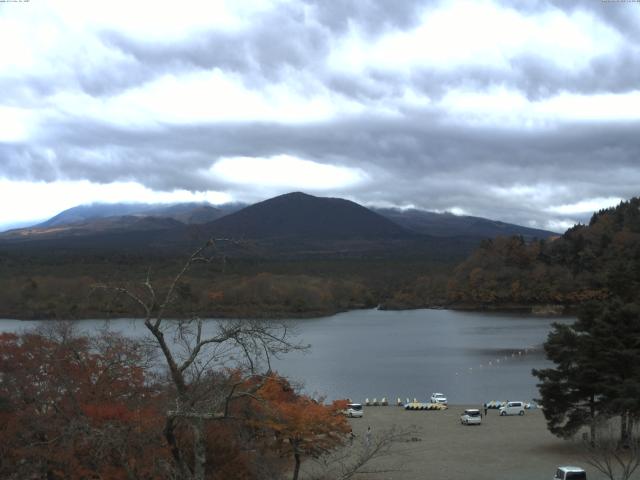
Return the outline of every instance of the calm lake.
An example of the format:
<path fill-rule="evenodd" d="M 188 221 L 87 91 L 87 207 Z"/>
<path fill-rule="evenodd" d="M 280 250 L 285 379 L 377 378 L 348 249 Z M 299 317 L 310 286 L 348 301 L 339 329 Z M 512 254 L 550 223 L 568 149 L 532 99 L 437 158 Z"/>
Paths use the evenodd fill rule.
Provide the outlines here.
<path fill-rule="evenodd" d="M 285 321 L 295 326 L 297 340 L 312 345 L 308 351 L 291 354 L 273 362 L 274 368 L 294 381 L 303 383 L 305 390 L 331 399 L 349 397 L 356 401 L 385 397 L 394 402 L 397 397 L 426 401 L 432 392 L 444 392 L 451 404 L 478 404 L 492 400 L 518 400 L 529 401 L 537 397 L 536 380 L 531 374 L 531 369 L 547 366 L 541 347 L 554 321 L 565 323 L 573 322 L 571 318 L 544 317 L 514 314 L 436 310 L 386 311 L 370 310 L 357 310 L 322 318 Z M 119 319 L 108 321 L 110 328 L 135 337 L 147 334 L 140 320 Z M 18 331 L 40 325 L 34 321 L 0 320 L 0 331 Z M 82 331 L 90 331 L 105 326 L 105 320 L 83 320 L 78 323 Z"/>

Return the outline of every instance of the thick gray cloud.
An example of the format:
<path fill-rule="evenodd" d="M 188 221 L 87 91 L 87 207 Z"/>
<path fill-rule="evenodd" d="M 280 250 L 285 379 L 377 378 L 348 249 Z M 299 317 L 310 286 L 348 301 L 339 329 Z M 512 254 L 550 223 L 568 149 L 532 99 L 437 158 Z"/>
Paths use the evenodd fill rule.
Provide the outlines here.
<path fill-rule="evenodd" d="M 638 4 L 624 5 L 611 2 L 569 2 L 545 0 L 495 3 L 526 18 L 547 14 L 562 14 L 565 21 L 597 23 L 625 40 L 610 40 L 615 47 L 594 55 L 582 66 L 568 68 L 547 50 L 530 47 L 505 56 L 504 62 L 452 60 L 450 64 L 416 59 L 406 69 L 381 62 L 335 68 L 331 58 L 355 36 L 372 45 L 382 37 L 417 28 L 424 15 L 450 3 L 376 1 L 358 2 L 307 1 L 280 4 L 260 14 L 248 27 L 227 30 L 199 28 L 176 38 L 147 39 L 112 25 L 91 31 L 91 44 L 99 58 L 89 62 L 92 52 L 77 54 L 77 47 L 61 53 L 59 67 L 0 71 L 0 105 L 36 111 L 37 128 L 24 138 L 0 140 L 0 177 L 28 181 L 87 180 L 98 183 L 135 181 L 155 190 L 224 191 L 238 200 L 256 200 L 266 194 L 282 193 L 280 187 L 243 186 L 212 174 L 210 168 L 219 158 L 293 156 L 319 163 L 357 169 L 367 178 L 348 187 L 318 190 L 322 194 L 347 196 L 364 203 L 407 205 L 436 210 L 451 210 L 543 227 L 589 218 L 589 213 L 565 206 L 595 199 L 624 198 L 636 195 L 640 177 L 640 117 L 628 113 L 581 116 L 581 101 L 593 96 L 634 94 L 640 85 L 640 36 Z M 277 118 L 234 120 L 156 118 L 146 112 L 148 122 L 119 121 L 108 108 L 123 95 L 146 89 L 170 75 L 179 86 L 185 76 L 214 73 L 226 75 L 249 93 L 261 92 L 267 102 L 278 96 L 270 88 L 288 86 L 303 99 L 317 96 L 330 106 L 340 102 L 357 107 L 306 121 L 281 121 Z M 521 96 L 530 106 L 512 107 L 518 118 L 509 118 L 510 108 L 466 111 L 463 100 L 447 100 L 458 91 L 491 95 L 501 89 Z M 539 112 L 535 108 L 548 100 L 577 95 L 573 115 Z M 159 104 L 175 100 L 158 96 Z M 104 107 L 105 119 L 95 113 Z"/>
<path fill-rule="evenodd" d="M 133 133 L 98 124 L 79 126 L 52 133 L 60 145 L 47 151 L 27 146 L 2 151 L 18 177 L 34 179 L 87 179 L 99 183 L 135 180 L 157 190 L 188 188 L 195 190 L 225 190 L 244 200 L 258 200 L 265 191 L 270 194 L 284 193 L 283 189 L 261 190 L 256 194 L 241 186 L 233 186 L 211 175 L 208 169 L 218 157 L 268 157 L 285 153 L 322 163 L 337 164 L 368 172 L 369 178 L 363 185 L 322 192 L 328 195 L 340 195 L 375 204 L 412 205 L 425 209 L 446 210 L 456 207 L 468 213 L 502 219 L 510 222 L 546 226 L 549 218 L 586 221 L 591 213 L 562 215 L 540 210 L 548 201 L 556 205 L 571 204 L 582 198 L 630 197 L 639 194 L 640 121 L 622 125 L 573 123 L 543 131 L 526 132 L 492 128 L 474 129 L 438 125 L 432 117 L 415 112 L 413 117 L 400 122 L 386 118 L 354 118 L 334 122 L 292 127 L 272 124 L 251 125 L 219 124 L 174 127 Z"/>

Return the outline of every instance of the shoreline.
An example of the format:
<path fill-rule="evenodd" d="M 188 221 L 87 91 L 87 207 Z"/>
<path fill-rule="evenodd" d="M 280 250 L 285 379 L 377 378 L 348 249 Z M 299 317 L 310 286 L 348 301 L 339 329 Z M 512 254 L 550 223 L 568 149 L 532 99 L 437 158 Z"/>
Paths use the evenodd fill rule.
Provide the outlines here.
<path fill-rule="evenodd" d="M 499 305 L 476 305 L 466 304 L 434 305 L 411 308 L 387 308 L 383 303 L 375 307 L 369 307 L 301 312 L 270 312 L 266 315 L 259 316 L 234 314 L 233 312 L 209 312 L 198 317 L 205 319 L 278 320 L 303 319 L 313 319 L 329 317 L 342 313 L 361 310 L 400 311 L 435 310 L 444 310 L 485 313 L 510 313 L 546 317 L 558 317 L 558 318 L 575 316 L 575 311 L 570 307 L 559 305 L 521 305 L 517 304 Z M 91 315 L 90 313 L 79 318 L 53 318 L 43 313 L 29 316 L 18 317 L 0 313 L 0 320 L 31 321 L 48 321 L 52 320 L 71 321 L 94 320 L 112 320 L 125 318 L 136 319 L 144 319 L 144 317 L 136 315 L 129 315 L 125 312 L 119 312 L 108 316 Z M 190 318 L 187 316 L 171 315 L 165 318 L 170 319 L 179 319 Z"/>

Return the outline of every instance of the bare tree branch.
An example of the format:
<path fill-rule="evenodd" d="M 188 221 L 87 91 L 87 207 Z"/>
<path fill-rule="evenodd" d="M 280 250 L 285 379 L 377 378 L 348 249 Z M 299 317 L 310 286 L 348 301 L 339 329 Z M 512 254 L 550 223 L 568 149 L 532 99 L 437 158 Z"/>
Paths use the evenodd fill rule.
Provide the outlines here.
<path fill-rule="evenodd" d="M 102 285 L 98 287 L 126 296 L 144 311 L 144 325 L 153 337 L 164 358 L 175 392 L 175 408 L 167 411 L 164 434 L 175 464 L 175 479 L 204 480 L 206 453 L 204 442 L 204 422 L 230 418 L 230 406 L 233 401 L 242 398 L 256 398 L 255 393 L 262 384 L 259 380 L 250 389 L 239 390 L 241 382 L 229 383 L 219 370 L 228 363 L 240 368 L 244 366 L 234 357 L 239 353 L 248 366 L 248 372 L 255 378 L 262 359 L 266 360 L 267 368 L 271 370 L 270 357 L 305 347 L 291 342 L 286 326 L 254 321 L 218 321 L 212 324 L 216 328 L 212 334 L 205 334 L 204 320 L 196 316 L 184 320 L 170 321 L 165 319 L 165 314 L 177 299 L 177 289 L 192 267 L 200 263 L 206 264 L 222 257 L 223 266 L 227 261 L 218 248 L 220 243 L 238 244 L 231 239 L 211 239 L 189 256 L 169 283 L 164 293 L 154 287 L 149 270 L 142 284 L 143 295 L 123 286 L 110 287 Z M 187 426 L 192 433 L 192 443 L 185 448 L 175 430 L 182 425 Z M 187 461 L 185 452 L 189 452 L 193 462 Z"/>
<path fill-rule="evenodd" d="M 611 480 L 628 480 L 640 466 L 640 437 L 637 432 L 629 432 L 629 437 L 627 441 L 624 445 L 620 443 L 619 435 L 613 429 L 610 423 L 599 425 L 598 430 L 597 440 L 593 442 L 587 439 L 583 440 L 585 461 Z"/>
<path fill-rule="evenodd" d="M 315 460 L 310 472 L 304 477 L 310 480 L 348 480 L 357 476 L 397 472 L 402 469 L 396 468 L 375 466 L 376 461 L 391 455 L 400 455 L 396 450 L 392 451 L 393 447 L 399 444 L 415 440 L 417 431 L 413 428 L 409 429 L 400 429 L 393 427 L 373 435 L 369 443 L 365 441 L 359 442 L 351 442 L 336 451 Z"/>

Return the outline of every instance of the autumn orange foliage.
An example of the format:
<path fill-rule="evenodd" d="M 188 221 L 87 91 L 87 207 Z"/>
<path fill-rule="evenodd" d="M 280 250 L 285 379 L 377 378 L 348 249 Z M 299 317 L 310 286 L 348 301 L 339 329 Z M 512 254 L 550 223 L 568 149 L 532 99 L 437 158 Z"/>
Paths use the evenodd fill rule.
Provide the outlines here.
<path fill-rule="evenodd" d="M 0 479 L 102 479 L 107 480 L 172 478 L 172 458 L 164 432 L 168 406 L 172 403 L 170 386 L 146 369 L 140 345 L 112 333 L 105 333 L 94 338 L 75 335 L 61 329 L 42 334 L 0 334 Z M 207 478 L 218 480 L 244 480 L 279 477 L 291 467 L 290 458 L 295 459 L 294 472 L 297 476 L 302 456 L 318 456 L 342 444 L 351 428 L 341 413 L 345 402 L 338 402 L 328 405 L 297 393 L 286 380 L 276 375 L 243 377 L 240 371 L 219 372 L 219 376 L 256 394 L 241 399 L 230 406 L 230 416 L 222 421 L 212 420 L 206 424 Z M 185 454 L 189 456 L 190 430 L 185 422 L 175 430 Z"/>
<path fill-rule="evenodd" d="M 262 413 L 260 420 L 262 427 L 267 429 L 273 433 L 275 446 L 282 455 L 293 456 L 295 464 L 293 478 L 297 478 L 302 456 L 317 456 L 327 453 L 344 443 L 351 429 L 342 412 L 347 402 L 341 401 L 328 405 L 304 395 L 298 395 L 286 380 L 276 375 L 268 377 L 259 391 L 259 397 L 265 402 L 255 401 L 253 406 Z"/>
<path fill-rule="evenodd" d="M 1 334 L 0 339 L 0 478 L 29 478 L 68 479 L 95 478 L 112 479 L 137 478 L 155 478 L 158 473 L 154 458 L 166 455 L 161 437 L 161 419 L 158 409 L 159 393 L 146 382 L 144 373 L 139 365 L 140 359 L 131 343 L 121 338 L 91 340 L 87 337 Z"/>

